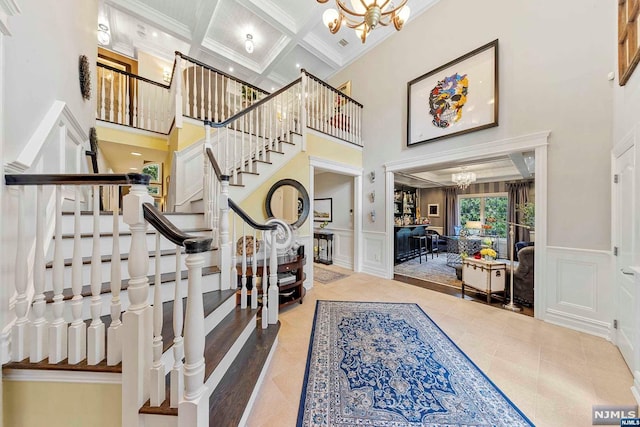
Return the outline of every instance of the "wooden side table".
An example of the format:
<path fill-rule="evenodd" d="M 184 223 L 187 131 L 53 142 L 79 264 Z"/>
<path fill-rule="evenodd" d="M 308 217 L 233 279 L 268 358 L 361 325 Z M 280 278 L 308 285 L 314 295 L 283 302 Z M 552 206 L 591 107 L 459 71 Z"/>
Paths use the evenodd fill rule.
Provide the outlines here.
<path fill-rule="evenodd" d="M 292 257 L 288 256 L 278 257 L 278 266 L 277 271 L 279 274 L 288 273 L 295 275 L 295 281 L 288 283 L 282 285 L 278 284 L 279 292 L 279 307 L 283 307 L 298 302 L 302 304 L 306 291 L 303 285 L 306 275 L 303 270 L 303 266 L 307 263 L 305 255 L 297 255 Z M 252 289 L 247 291 L 248 304 L 250 304 L 250 299 L 255 289 L 258 293 L 258 299 L 262 294 L 262 283 L 255 286 L 257 280 L 253 280 L 253 272 L 251 266 L 247 265 L 246 275 L 247 277 L 247 282 L 252 284 Z M 263 278 L 263 262 L 261 259 L 256 266 L 257 277 Z M 238 280 L 238 287 L 241 287 L 242 269 L 241 265 L 237 265 L 236 268 Z M 236 297 L 236 301 L 239 306 L 240 303 L 240 289 L 237 290 Z M 269 275 L 269 268 L 267 265 L 267 275 Z"/>

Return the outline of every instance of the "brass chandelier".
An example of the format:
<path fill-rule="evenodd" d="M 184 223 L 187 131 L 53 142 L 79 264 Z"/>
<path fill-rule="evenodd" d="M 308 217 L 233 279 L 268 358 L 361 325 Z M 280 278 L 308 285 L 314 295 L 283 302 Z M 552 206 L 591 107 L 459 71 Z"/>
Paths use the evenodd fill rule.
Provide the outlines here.
<path fill-rule="evenodd" d="M 357 35 L 364 44 L 369 33 L 372 30 L 378 25 L 389 26 L 392 22 L 397 31 L 401 30 L 404 24 L 408 20 L 410 13 L 410 8 L 406 6 L 407 0 L 399 0 L 398 6 L 394 6 L 391 0 L 350 0 L 351 6 L 346 5 L 344 0 L 335 0 L 337 9 L 327 9 L 323 15 L 323 21 L 332 34 L 337 34 L 343 23 L 350 28 L 355 29 Z M 316 0 L 323 4 L 329 0 Z"/>

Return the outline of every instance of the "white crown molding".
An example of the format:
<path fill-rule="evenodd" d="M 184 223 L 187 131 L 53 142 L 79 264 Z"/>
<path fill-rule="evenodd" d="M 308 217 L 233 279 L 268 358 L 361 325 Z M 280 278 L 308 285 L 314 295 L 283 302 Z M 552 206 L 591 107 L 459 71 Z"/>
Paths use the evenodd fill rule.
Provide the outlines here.
<path fill-rule="evenodd" d="M 100 372 L 87 372 L 63 370 L 44 370 L 22 369 L 5 369 L 3 372 L 3 381 L 30 382 L 46 382 L 69 383 L 122 384 L 122 377 L 121 373 Z"/>
<path fill-rule="evenodd" d="M 202 43 L 202 47 L 208 50 L 210 54 L 217 55 L 234 62 L 245 68 L 246 68 L 256 73 L 262 73 L 262 65 L 255 61 L 248 60 L 243 56 L 233 50 L 222 44 L 209 38 L 205 38 Z"/>
<path fill-rule="evenodd" d="M 21 11 L 18 5 L 15 0 L 0 0 L 0 33 L 5 35 L 10 36 L 11 34 L 9 27 L 9 17 L 17 15 L 21 13 Z"/>
<path fill-rule="evenodd" d="M 269 0 L 239 0 L 238 2 L 248 9 L 260 16 L 260 18 L 264 20 L 281 32 L 292 36 L 299 31 L 299 26 L 295 18 L 288 14 L 274 2 Z"/>
<path fill-rule="evenodd" d="M 363 172 L 363 168 L 357 167 L 335 161 L 317 157 L 313 156 L 309 157 L 310 166 L 316 168 L 320 168 L 335 173 L 339 173 L 344 175 L 355 176 L 362 176 Z"/>
<path fill-rule="evenodd" d="M 472 160 L 486 157 L 490 155 L 494 156 L 503 154 L 506 155 L 514 151 L 530 151 L 540 146 L 544 146 L 548 145 L 548 138 L 551 131 L 543 131 L 537 133 L 483 143 L 472 146 L 461 147 L 436 153 L 431 153 L 426 155 L 393 161 L 384 164 L 385 170 L 389 172 L 408 170 L 454 161 Z"/>
<path fill-rule="evenodd" d="M 64 123 L 70 135 L 70 138 L 77 146 L 88 140 L 88 134 L 82 127 L 65 102 L 56 100 L 45 115 L 27 143 L 15 160 L 7 163 L 4 167 L 5 173 L 23 173 L 32 167 L 35 160 L 39 154 L 49 135 L 60 123 Z"/>
<path fill-rule="evenodd" d="M 188 26 L 159 12 L 155 9 L 137 0 L 106 0 L 106 4 L 127 13 L 135 16 L 139 19 L 157 28 L 189 42 L 191 39 L 191 31 Z"/>
<path fill-rule="evenodd" d="M 341 68 L 344 64 L 344 56 L 336 49 L 327 44 L 323 39 L 312 33 L 308 33 L 299 43 L 306 49 L 316 53 L 317 56 L 321 56 L 323 60 L 333 66 L 333 68 Z"/>

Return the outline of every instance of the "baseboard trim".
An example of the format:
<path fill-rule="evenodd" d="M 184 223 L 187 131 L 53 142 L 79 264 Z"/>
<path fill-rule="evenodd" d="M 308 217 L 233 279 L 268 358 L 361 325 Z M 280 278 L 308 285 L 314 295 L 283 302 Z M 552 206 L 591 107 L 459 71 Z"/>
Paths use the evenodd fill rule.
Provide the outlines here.
<path fill-rule="evenodd" d="M 559 311 L 554 309 L 549 308 L 546 310 L 544 320 L 553 324 L 593 335 L 599 336 L 609 341 L 613 342 L 613 338 L 611 325 L 606 322 L 596 320 L 577 315 Z"/>
<path fill-rule="evenodd" d="M 62 371 L 58 370 L 36 370 L 14 369 L 5 369 L 3 372 L 3 381 L 30 382 L 46 382 L 69 383 L 87 383 L 110 384 L 122 384 L 122 373 L 94 372 Z"/>

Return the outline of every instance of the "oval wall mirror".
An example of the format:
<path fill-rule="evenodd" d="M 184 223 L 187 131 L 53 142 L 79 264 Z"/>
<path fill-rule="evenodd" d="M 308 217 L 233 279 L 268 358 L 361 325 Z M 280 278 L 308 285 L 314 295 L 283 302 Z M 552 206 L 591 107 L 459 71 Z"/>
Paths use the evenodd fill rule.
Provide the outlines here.
<path fill-rule="evenodd" d="M 310 204 L 308 193 L 301 183 L 292 179 L 282 179 L 274 184 L 270 189 L 266 197 L 265 205 L 267 216 L 280 219 L 296 228 L 300 227 L 306 220 L 309 214 Z"/>

